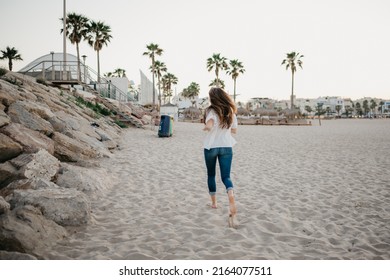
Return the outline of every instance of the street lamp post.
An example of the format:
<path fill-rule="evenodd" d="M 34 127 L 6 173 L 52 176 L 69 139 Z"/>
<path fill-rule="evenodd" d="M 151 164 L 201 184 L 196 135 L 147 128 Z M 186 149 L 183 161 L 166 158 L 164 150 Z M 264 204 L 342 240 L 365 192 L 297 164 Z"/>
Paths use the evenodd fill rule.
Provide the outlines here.
<path fill-rule="evenodd" d="M 51 74 L 52 78 L 52 82 L 55 78 L 54 72 L 55 74 L 54 69 L 54 51 L 51 51 L 50 54 L 51 54 L 52 62 L 52 76 Z"/>
<path fill-rule="evenodd" d="M 84 67 L 84 83 L 86 84 L 87 83 L 86 78 L 86 63 L 85 63 L 87 55 L 86 57 L 86 55 L 82 55 Z"/>

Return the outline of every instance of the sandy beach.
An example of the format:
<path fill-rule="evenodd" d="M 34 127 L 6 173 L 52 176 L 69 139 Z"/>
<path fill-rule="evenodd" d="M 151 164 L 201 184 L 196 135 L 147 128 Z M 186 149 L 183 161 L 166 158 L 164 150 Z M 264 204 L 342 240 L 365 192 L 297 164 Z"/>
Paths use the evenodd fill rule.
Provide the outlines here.
<path fill-rule="evenodd" d="M 390 175 L 388 171 L 390 164 L 390 120 L 343 120 L 323 121 L 321 127 L 315 119 L 312 126 L 239 126 L 233 160 L 232 177 L 235 187 L 239 225 L 238 229 L 228 228 L 228 202 L 221 180 L 217 177 L 218 209 L 211 209 L 207 186 L 202 144 L 203 137 L 202 124 L 175 123 L 173 138 L 158 138 L 156 128 L 142 129 L 129 128 L 124 133 L 120 149 L 110 158 L 104 159 L 101 164 L 114 184 L 102 197 L 93 200 L 92 209 L 93 223 L 85 227 L 73 229 L 74 233 L 68 238 L 45 252 L 44 257 L 48 259 L 269 259 L 390 259 Z"/>

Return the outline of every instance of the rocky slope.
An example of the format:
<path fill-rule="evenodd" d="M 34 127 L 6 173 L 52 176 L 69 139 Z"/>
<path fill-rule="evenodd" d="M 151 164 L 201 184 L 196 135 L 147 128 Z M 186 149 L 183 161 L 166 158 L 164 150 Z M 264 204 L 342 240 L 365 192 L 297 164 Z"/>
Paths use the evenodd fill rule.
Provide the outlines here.
<path fill-rule="evenodd" d="M 118 126 L 113 117 L 124 116 L 140 126 L 152 118 L 139 110 L 115 103 L 91 94 L 71 88 L 58 88 L 39 83 L 32 78 L 15 73 L 9 72 L 0 78 L 0 259 L 29 259 L 40 258 L 39 251 L 49 244 L 60 240 L 67 236 L 69 227 L 84 225 L 90 223 L 91 219 L 90 199 L 98 197 L 105 189 L 110 188 L 109 171 L 99 167 L 99 159 L 111 155 L 113 150 L 117 149 L 122 129 Z"/>

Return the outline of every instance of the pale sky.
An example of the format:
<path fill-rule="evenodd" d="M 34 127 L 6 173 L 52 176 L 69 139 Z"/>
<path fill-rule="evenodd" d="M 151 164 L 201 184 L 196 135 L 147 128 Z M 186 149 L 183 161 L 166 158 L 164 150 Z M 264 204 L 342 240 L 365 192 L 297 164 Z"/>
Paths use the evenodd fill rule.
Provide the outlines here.
<path fill-rule="evenodd" d="M 214 72 L 207 72 L 206 61 L 215 52 L 229 59 L 239 59 L 247 71 L 237 79 L 238 101 L 246 101 L 252 97 L 265 97 L 281 100 L 288 100 L 291 93 L 291 73 L 280 64 L 288 52 L 295 51 L 304 55 L 302 68 L 296 73 L 295 92 L 297 98 L 316 98 L 320 96 L 338 96 L 356 99 L 367 97 L 390 98 L 390 0 L 384 0 L 234 0 L 110 0 L 67 0 L 67 12 L 79 13 L 95 21 L 103 21 L 111 27 L 113 37 L 108 46 L 104 46 L 100 54 L 101 62 L 101 73 L 112 72 L 117 68 L 125 69 L 128 78 L 140 84 L 139 68 L 151 78 L 149 70 L 150 59 L 142 54 L 149 43 L 156 43 L 164 50 L 163 55 L 157 59 L 166 63 L 169 72 L 178 78 L 177 93 L 194 81 L 201 85 L 201 97 L 207 96 L 210 82 L 215 78 Z M 14 62 L 14 71 L 18 70 L 35 59 L 52 51 L 63 52 L 63 43 L 60 31 L 62 24 L 59 19 L 63 16 L 63 0 L 0 0 L 0 49 L 4 50 L 7 46 L 16 47 L 24 60 Z M 96 53 L 85 41 L 80 44 L 80 55 L 87 55 L 86 64 L 96 70 Z M 227 91 L 233 94 L 233 80 L 224 74 L 220 76 L 225 83 Z M 76 47 L 67 41 L 67 52 L 76 55 Z M 7 61 L 1 60 L 0 65 L 7 67 Z"/>

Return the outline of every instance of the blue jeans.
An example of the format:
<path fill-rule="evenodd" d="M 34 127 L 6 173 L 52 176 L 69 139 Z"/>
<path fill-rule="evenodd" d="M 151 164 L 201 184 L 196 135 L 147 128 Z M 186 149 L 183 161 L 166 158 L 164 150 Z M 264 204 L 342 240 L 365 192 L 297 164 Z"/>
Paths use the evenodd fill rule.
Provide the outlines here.
<path fill-rule="evenodd" d="M 211 148 L 210 150 L 204 149 L 204 153 L 205 161 L 207 169 L 208 181 L 208 186 L 210 195 L 215 195 L 216 191 L 216 166 L 217 158 L 219 163 L 221 176 L 222 181 L 226 188 L 226 192 L 233 188 L 233 184 L 230 177 L 231 167 L 233 155 L 233 151 L 231 147 L 222 147 L 218 148 Z"/>

